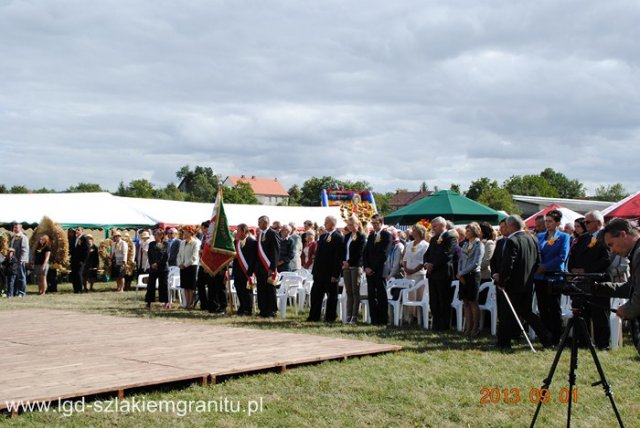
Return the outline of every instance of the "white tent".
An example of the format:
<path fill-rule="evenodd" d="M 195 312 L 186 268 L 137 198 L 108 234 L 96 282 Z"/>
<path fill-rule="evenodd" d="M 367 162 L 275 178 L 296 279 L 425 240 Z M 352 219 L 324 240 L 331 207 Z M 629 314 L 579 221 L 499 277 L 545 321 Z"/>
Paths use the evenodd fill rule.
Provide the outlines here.
<path fill-rule="evenodd" d="M 134 209 L 113 195 L 106 193 L 58 193 L 36 194 L 0 194 L 0 223 L 4 224 L 14 222 L 24 223 L 32 225 L 38 224 L 45 215 L 55 222 L 65 227 L 81 225 L 87 228 L 125 228 L 155 225 L 154 221 L 145 214 Z"/>
<path fill-rule="evenodd" d="M 563 226 L 568 223 L 572 223 L 572 226 L 576 219 L 584 216 L 579 213 L 565 207 L 555 204 L 551 204 L 524 220 L 527 227 L 532 228 L 535 226 L 535 218 L 540 215 L 544 215 L 548 212 L 554 209 L 558 210 L 562 213 L 562 217 L 561 224 Z"/>
<path fill-rule="evenodd" d="M 65 227 L 80 225 L 89 228 L 129 228 L 155 225 L 159 223 L 168 225 L 191 224 L 198 224 L 211 218 L 214 203 L 202 203 L 119 197 L 106 193 L 51 193 L 47 194 L 0 194 L 0 224 L 18 222 L 34 225 L 39 223 L 44 215 Z M 255 227 L 259 216 L 266 215 L 273 221 L 277 220 L 283 223 L 294 222 L 299 228 L 306 219 L 322 225 L 326 216 L 333 215 L 338 219 L 338 227 L 345 227 L 338 207 L 299 207 L 256 205 L 225 204 L 225 210 L 230 227 L 242 223 Z"/>
<path fill-rule="evenodd" d="M 340 216 L 339 207 L 302 207 L 259 205 L 227 204 L 225 202 L 224 206 L 229 225 L 233 227 L 241 223 L 253 227 L 257 226 L 257 218 L 266 214 L 272 221 L 279 220 L 282 224 L 293 222 L 300 228 L 305 220 L 310 220 L 322 226 L 327 215 L 334 215 L 338 220 L 338 227 L 344 227 L 344 222 Z M 204 221 L 211 219 L 213 206 L 213 202 L 209 203 L 203 203 L 120 197 L 115 197 L 130 207 L 152 219 L 156 223 L 160 223 L 168 225 L 191 224 L 199 224 Z"/>

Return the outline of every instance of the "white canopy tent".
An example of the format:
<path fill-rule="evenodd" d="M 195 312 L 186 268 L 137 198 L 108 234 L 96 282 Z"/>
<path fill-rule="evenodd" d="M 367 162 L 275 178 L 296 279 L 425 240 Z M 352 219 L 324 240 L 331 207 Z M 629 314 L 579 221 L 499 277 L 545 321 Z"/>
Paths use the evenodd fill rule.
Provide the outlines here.
<path fill-rule="evenodd" d="M 224 203 L 229 226 L 234 227 L 240 223 L 244 223 L 252 227 L 256 227 L 258 216 L 267 215 L 272 222 L 277 220 L 284 224 L 292 222 L 301 228 L 305 220 L 310 220 L 322 226 L 327 215 L 334 215 L 338 220 L 338 227 L 344 227 L 345 224 L 340 215 L 339 207 L 304 207 L 257 205 L 229 204 Z M 115 197 L 139 212 L 153 219 L 155 223 L 160 223 L 168 225 L 191 224 L 199 224 L 204 221 L 211 219 L 213 206 L 213 202 L 209 203 L 203 203 L 120 197 Z"/>
<path fill-rule="evenodd" d="M 51 193 L 47 194 L 0 194 L 0 225 L 15 222 L 31 225 L 39 224 L 43 216 L 47 216 L 64 227 L 81 226 L 88 228 L 131 228 L 163 224 L 167 225 L 198 224 L 211 218 L 214 203 L 202 203 L 119 197 L 106 193 Z M 306 219 L 322 225 L 326 216 L 333 215 L 338 219 L 338 227 L 345 227 L 338 207 L 299 207 L 256 205 L 225 204 L 225 210 L 230 227 L 242 223 L 255 227 L 259 216 L 266 215 L 273 221 L 277 220 L 283 223 L 294 222 L 299 228 Z"/>
<path fill-rule="evenodd" d="M 0 194 L 0 224 L 15 222 L 31 225 L 37 225 L 45 215 L 63 227 L 82 226 L 88 228 L 126 228 L 155 225 L 154 221 L 143 213 L 136 210 L 118 198 L 106 192 L 104 193 L 58 193 L 36 194 Z"/>

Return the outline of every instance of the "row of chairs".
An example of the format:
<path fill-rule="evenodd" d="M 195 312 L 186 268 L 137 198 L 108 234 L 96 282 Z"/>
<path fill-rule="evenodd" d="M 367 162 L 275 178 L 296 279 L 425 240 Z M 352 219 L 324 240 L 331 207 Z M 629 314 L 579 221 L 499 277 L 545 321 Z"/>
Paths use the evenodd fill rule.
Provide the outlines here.
<path fill-rule="evenodd" d="M 170 267 L 168 277 L 168 290 L 169 304 L 176 300 L 177 300 L 182 307 L 184 300 L 184 291 L 180 287 L 180 273 L 178 267 Z M 149 274 L 139 274 L 137 280 L 135 288 L 136 292 L 142 289 L 146 289 L 149 277 Z"/>

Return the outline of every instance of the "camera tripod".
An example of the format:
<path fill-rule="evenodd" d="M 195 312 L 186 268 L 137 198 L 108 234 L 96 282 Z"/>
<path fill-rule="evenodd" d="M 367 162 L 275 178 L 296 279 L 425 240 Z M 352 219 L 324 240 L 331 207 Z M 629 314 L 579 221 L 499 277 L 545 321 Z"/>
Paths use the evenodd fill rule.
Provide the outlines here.
<path fill-rule="evenodd" d="M 569 319 L 567 326 L 561 337 L 558 349 L 548 375 L 543 381 L 542 389 L 547 391 L 551 382 L 563 351 L 566 348 L 569 334 L 573 328 L 573 333 L 571 339 L 571 351 L 569 377 L 569 398 L 567 402 L 567 427 L 571 426 L 572 397 L 576 381 L 576 371 L 578 364 L 578 344 L 580 339 L 587 344 L 601 380 L 594 383 L 591 386 L 602 385 L 606 396 L 608 397 L 620 427 L 624 427 L 624 425 L 614 400 L 611 388 L 607 381 L 590 336 L 588 330 L 587 325 L 584 319 L 581 315 L 582 310 L 574 310 L 574 316 Z M 539 401 L 536 408 L 530 427 L 534 427 L 543 401 Z"/>

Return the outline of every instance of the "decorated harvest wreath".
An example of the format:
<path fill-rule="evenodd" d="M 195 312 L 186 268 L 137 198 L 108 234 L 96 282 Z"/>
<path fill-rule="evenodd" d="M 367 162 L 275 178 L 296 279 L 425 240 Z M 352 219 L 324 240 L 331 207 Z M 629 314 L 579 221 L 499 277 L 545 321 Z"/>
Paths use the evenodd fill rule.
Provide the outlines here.
<path fill-rule="evenodd" d="M 51 245 L 50 265 L 52 269 L 63 271 L 67 271 L 70 265 L 69 254 L 69 243 L 67 234 L 61 226 L 54 223 L 49 217 L 44 216 L 39 224 L 34 231 L 30 239 L 29 243 L 31 251 L 34 251 L 40 238 L 44 235 L 48 235 L 50 239 Z"/>

